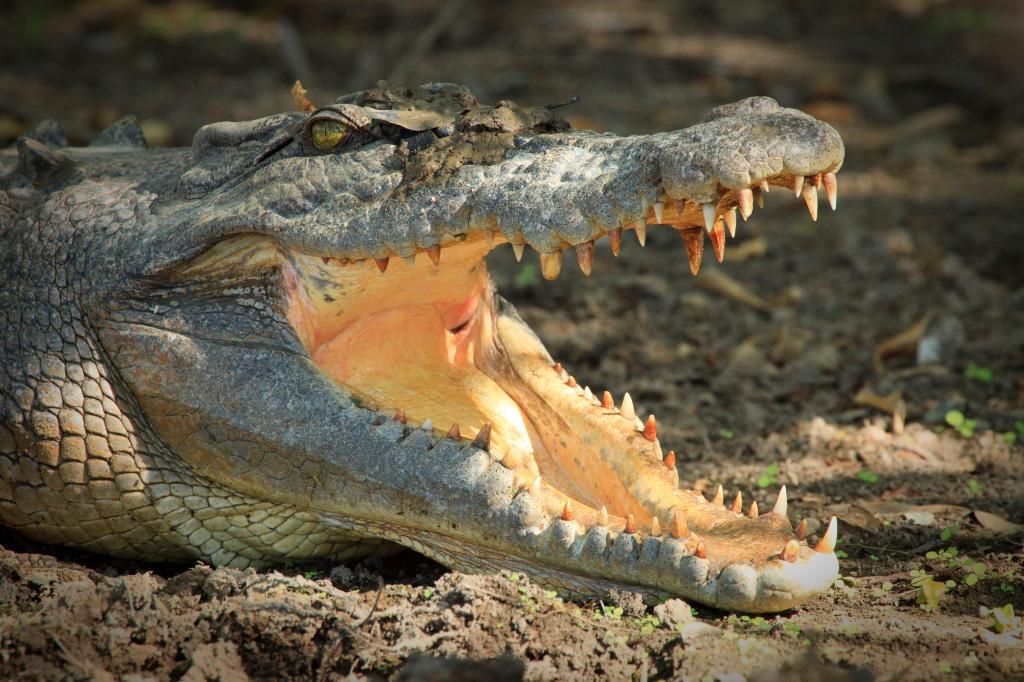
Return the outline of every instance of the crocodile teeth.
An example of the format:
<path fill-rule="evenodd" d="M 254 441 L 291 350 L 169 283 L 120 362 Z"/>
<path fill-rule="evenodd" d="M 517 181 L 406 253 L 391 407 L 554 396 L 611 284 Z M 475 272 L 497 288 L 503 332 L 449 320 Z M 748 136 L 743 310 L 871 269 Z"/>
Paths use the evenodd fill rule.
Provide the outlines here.
<path fill-rule="evenodd" d="M 620 413 L 626 420 L 633 421 L 635 418 L 635 412 L 632 399 L 628 392 L 626 392 L 623 398 Z"/>
<path fill-rule="evenodd" d="M 794 188 L 794 196 L 798 198 L 800 197 L 804 184 L 805 180 L 803 176 L 796 176 L 794 179 L 793 190 Z"/>
<path fill-rule="evenodd" d="M 651 527 L 651 536 L 657 537 L 662 535 L 662 531 L 659 520 L 656 516 L 652 518 Z"/>
<path fill-rule="evenodd" d="M 461 436 L 460 429 L 458 423 L 454 423 L 446 434 L 448 439 L 455 440 L 460 440 Z"/>
<path fill-rule="evenodd" d="M 489 420 L 482 425 L 473 441 L 473 445 L 481 449 L 489 450 L 492 425 Z"/>
<path fill-rule="evenodd" d="M 602 526 L 607 526 L 609 522 L 609 517 L 608 512 L 606 506 L 602 506 L 599 513 L 599 517 L 598 524 Z"/>
<path fill-rule="evenodd" d="M 397 410 L 394 416 L 394 420 L 399 423 L 403 424 L 407 423 L 407 418 L 403 410 Z"/>
<path fill-rule="evenodd" d="M 808 523 L 807 519 L 803 519 L 798 525 L 795 534 L 797 539 L 801 541 L 805 540 L 807 536 L 808 530 Z"/>
<path fill-rule="evenodd" d="M 701 559 L 707 559 L 707 553 L 706 548 L 703 542 L 698 542 L 695 550 L 694 555 Z"/>
<path fill-rule="evenodd" d="M 689 265 L 692 275 L 697 276 L 701 265 L 703 250 L 704 236 L 699 227 L 694 229 L 686 229 L 680 231 L 680 235 L 686 247 L 687 251 Z"/>
<path fill-rule="evenodd" d="M 796 540 L 789 540 L 780 554 L 780 558 L 788 562 L 796 562 L 799 554 L 799 542 Z"/>
<path fill-rule="evenodd" d="M 440 258 L 441 254 L 441 248 L 439 245 L 435 245 L 427 248 L 426 252 L 428 256 L 431 261 L 435 266 L 439 265 Z"/>
<path fill-rule="evenodd" d="M 601 402 L 602 408 L 607 409 L 615 409 L 614 400 L 612 395 L 609 391 L 605 390 L 602 395 Z"/>
<path fill-rule="evenodd" d="M 637 531 L 635 520 L 633 514 L 628 514 L 627 517 L 624 532 L 628 534 L 635 534 Z"/>
<path fill-rule="evenodd" d="M 589 386 L 584 387 L 583 397 L 589 402 L 593 402 L 594 398 L 593 394 Z"/>
<path fill-rule="evenodd" d="M 825 533 L 821 538 L 815 548 L 815 551 L 822 553 L 828 553 L 834 551 L 837 541 L 837 518 L 833 516 Z"/>
<path fill-rule="evenodd" d="M 543 277 L 547 280 L 553 280 L 557 278 L 561 270 L 563 262 L 563 252 L 559 250 L 552 252 L 546 252 L 540 253 L 541 268 Z"/>
<path fill-rule="evenodd" d="M 773 513 L 784 517 L 787 516 L 787 506 L 788 506 L 786 485 L 782 485 L 780 489 L 776 502 L 773 508 Z"/>
<path fill-rule="evenodd" d="M 714 224 L 716 220 L 716 205 L 712 203 L 704 203 L 702 206 L 706 232 L 711 233 L 714 228 Z"/>
<path fill-rule="evenodd" d="M 730 238 L 735 238 L 737 224 L 736 217 L 736 208 L 734 207 L 723 214 L 724 221 L 729 233 Z"/>
<path fill-rule="evenodd" d="M 813 176 L 813 183 L 816 189 L 820 189 L 822 186 L 822 175 L 823 174 L 819 173 Z"/>
<path fill-rule="evenodd" d="M 576 255 L 579 266 L 584 275 L 589 277 L 592 272 L 595 248 L 594 243 L 592 241 L 576 246 Z"/>
<path fill-rule="evenodd" d="M 759 208 L 763 209 L 765 206 L 764 194 L 769 190 L 765 189 L 757 192 L 755 197 L 757 205 Z M 767 187 L 767 181 L 762 181 L 765 187 Z"/>
<path fill-rule="evenodd" d="M 613 256 L 618 256 L 621 248 L 622 234 L 622 228 L 615 228 L 608 233 L 609 243 Z"/>
<path fill-rule="evenodd" d="M 673 472 L 676 471 L 676 454 L 674 450 L 670 450 L 663 460 L 663 464 L 668 470 Z"/>
<path fill-rule="evenodd" d="M 655 416 L 653 414 L 648 416 L 643 428 L 643 434 L 646 440 L 653 442 L 657 439 L 657 429 Z"/>
<path fill-rule="evenodd" d="M 716 259 L 720 264 L 724 259 L 726 245 L 725 230 L 722 220 L 718 220 L 715 224 L 713 230 L 709 233 L 714 252 Z"/>
<path fill-rule="evenodd" d="M 753 212 L 753 193 L 751 189 L 747 188 L 744 188 L 737 191 L 737 196 L 740 213 L 744 220 L 747 220 Z"/>
<path fill-rule="evenodd" d="M 375 258 L 374 262 L 376 266 L 381 273 L 384 273 L 387 269 L 389 262 L 389 257 L 385 257 L 383 258 Z"/>
<path fill-rule="evenodd" d="M 646 242 L 646 224 L 638 222 L 634 229 L 636 236 L 641 247 L 644 247 Z"/>
<path fill-rule="evenodd" d="M 664 203 L 660 201 L 654 203 L 652 207 L 654 212 L 656 224 L 662 224 L 663 222 Z"/>
<path fill-rule="evenodd" d="M 759 514 L 758 511 L 758 506 L 756 500 L 752 501 L 747 514 L 749 518 L 757 518 Z"/>
<path fill-rule="evenodd" d="M 424 420 L 421 427 L 424 431 L 428 431 L 428 432 L 433 430 L 433 426 L 432 422 L 429 418 Z"/>
<path fill-rule="evenodd" d="M 566 384 L 571 388 L 577 388 L 578 384 L 574 377 L 571 375 L 567 378 Z"/>
<path fill-rule="evenodd" d="M 689 535 L 689 531 L 685 516 L 682 510 L 677 509 L 673 511 L 670 527 L 670 533 L 673 538 L 677 539 L 681 539 L 685 538 Z"/>
<path fill-rule="evenodd" d="M 411 268 L 415 266 L 415 254 L 403 257 L 403 260 L 407 267 Z"/>
<path fill-rule="evenodd" d="M 712 501 L 715 504 L 720 505 L 724 505 L 724 490 L 722 485 L 720 484 L 717 489 Z"/>
<path fill-rule="evenodd" d="M 521 262 L 523 257 L 525 248 L 525 244 L 521 243 L 512 243 L 512 248 L 514 252 L 515 258 L 517 262 Z"/>
<path fill-rule="evenodd" d="M 818 201 L 817 188 L 812 184 L 808 184 L 803 187 L 802 195 L 812 220 L 813 221 L 817 221 L 818 209 Z"/>
<path fill-rule="evenodd" d="M 571 500 L 567 498 L 564 505 L 562 512 L 560 516 L 561 520 L 566 522 L 573 521 L 574 517 L 571 504 Z"/>
<path fill-rule="evenodd" d="M 536 497 L 540 497 L 542 489 L 542 477 L 539 475 L 534 478 L 534 479 L 530 487 L 530 492 L 532 496 Z"/>
<path fill-rule="evenodd" d="M 823 181 L 829 204 L 832 210 L 835 211 L 837 207 L 837 179 L 835 173 L 829 172 L 824 174 Z"/>
<path fill-rule="evenodd" d="M 766 193 L 770 193 L 770 186 L 767 179 L 763 179 L 759 182 L 759 186 L 762 192 Z"/>
<path fill-rule="evenodd" d="M 738 514 L 742 512 L 742 495 L 741 491 L 738 491 L 730 508 L 731 511 Z"/>

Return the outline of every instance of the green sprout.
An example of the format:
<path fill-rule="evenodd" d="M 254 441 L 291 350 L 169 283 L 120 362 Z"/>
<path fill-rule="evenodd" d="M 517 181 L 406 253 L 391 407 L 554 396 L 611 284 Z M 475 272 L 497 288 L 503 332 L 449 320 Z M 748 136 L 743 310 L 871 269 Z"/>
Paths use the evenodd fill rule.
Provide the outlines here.
<path fill-rule="evenodd" d="M 603 602 L 599 602 L 600 608 L 593 613 L 593 620 L 598 621 L 606 619 L 616 621 L 621 621 L 624 611 L 622 607 L 616 606 L 606 606 Z"/>
<path fill-rule="evenodd" d="M 923 611 L 930 612 L 936 610 L 948 591 L 956 586 L 956 582 L 951 580 L 943 582 L 936 581 L 932 576 L 923 570 L 919 569 L 910 571 L 912 585 L 918 589 L 917 602 Z"/>
<path fill-rule="evenodd" d="M 940 540 L 943 542 L 947 542 L 953 538 L 960 530 L 960 524 L 951 524 L 951 525 L 944 527 L 940 533 Z"/>
<path fill-rule="evenodd" d="M 983 490 L 983 486 L 975 479 L 971 479 L 967 482 L 967 486 L 970 496 L 977 496 L 981 494 Z"/>
<path fill-rule="evenodd" d="M 944 418 L 947 424 L 959 433 L 962 437 L 967 438 L 973 436 L 976 425 L 976 420 L 967 418 L 962 411 L 956 409 L 947 411 Z"/>
<path fill-rule="evenodd" d="M 777 476 L 779 472 L 779 465 L 776 463 L 772 463 L 767 466 L 757 481 L 757 485 L 761 488 L 774 487 L 777 481 Z"/>
<path fill-rule="evenodd" d="M 978 381 L 984 383 L 991 383 L 993 380 L 993 373 L 991 369 L 986 367 L 980 366 L 972 362 L 969 362 L 964 374 L 967 379 Z"/>
<path fill-rule="evenodd" d="M 979 607 L 979 614 L 983 617 L 991 617 L 993 621 L 986 626 L 998 634 L 1002 634 L 1006 632 L 1020 629 L 1022 626 L 1021 618 L 1015 615 L 1012 603 L 1008 603 L 1002 606 L 990 608 L 983 606 Z"/>
<path fill-rule="evenodd" d="M 733 439 L 735 435 L 734 432 L 728 429 L 723 428 L 719 429 L 717 433 L 720 438 L 727 440 Z"/>
<path fill-rule="evenodd" d="M 867 483 L 872 484 L 878 482 L 879 478 L 877 474 L 867 469 L 863 469 L 856 474 L 856 477 L 860 480 Z"/>
<path fill-rule="evenodd" d="M 652 633 L 653 631 L 661 626 L 661 622 L 659 618 L 648 613 L 638 620 L 639 627 L 641 635 L 647 635 Z"/>

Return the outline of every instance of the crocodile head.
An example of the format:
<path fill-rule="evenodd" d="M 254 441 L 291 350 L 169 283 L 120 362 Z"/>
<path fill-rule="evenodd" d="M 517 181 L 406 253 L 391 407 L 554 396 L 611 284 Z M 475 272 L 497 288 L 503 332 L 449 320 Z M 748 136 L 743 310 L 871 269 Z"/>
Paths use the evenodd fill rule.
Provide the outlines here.
<path fill-rule="evenodd" d="M 567 252 L 589 276 L 599 239 L 617 255 L 625 230 L 644 243 L 649 225 L 678 230 L 695 272 L 707 237 L 720 261 L 739 214 L 746 219 L 770 185 L 798 193 L 816 216 L 819 187 L 832 203 L 844 146 L 832 127 L 764 97 L 716 108 L 702 123 L 680 131 L 629 137 L 570 130 L 550 107 L 482 106 L 460 86 L 432 84 L 411 91 L 371 90 L 342 98 L 333 105 L 246 122 L 213 124 L 197 132 L 190 157 L 161 162 L 135 190 L 148 199 L 144 215 L 120 232 L 115 255 L 104 254 L 102 270 L 116 274 L 93 314 L 103 348 L 159 458 L 175 457 L 200 479 L 244 497 L 303 511 L 314 523 L 293 532 L 319 535 L 318 543 L 279 542 L 256 548 L 259 560 L 317 554 L 380 538 L 413 548 L 463 571 L 513 569 L 570 592 L 591 593 L 614 587 L 680 595 L 720 608 L 767 612 L 792 607 L 828 587 L 837 575 L 834 520 L 816 548 L 807 544 L 805 523 L 794 528 L 787 517 L 785 490 L 767 514 L 694 491 L 680 488 L 675 453 L 662 452 L 654 418 L 637 415 L 629 396 L 596 395 L 563 369 L 492 285 L 484 256 L 507 241 L 520 259 L 526 246 L 539 252 L 543 277 L 557 278 Z M 253 556 L 210 541 L 190 551 L 222 564 Z"/>

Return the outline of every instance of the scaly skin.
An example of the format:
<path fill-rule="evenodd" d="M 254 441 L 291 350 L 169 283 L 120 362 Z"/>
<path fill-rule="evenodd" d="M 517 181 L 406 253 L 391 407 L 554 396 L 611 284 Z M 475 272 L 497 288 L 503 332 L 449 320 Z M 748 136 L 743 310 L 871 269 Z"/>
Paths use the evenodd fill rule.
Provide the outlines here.
<path fill-rule="evenodd" d="M 786 518 L 784 490 L 774 511 L 759 515 L 679 488 L 674 453 L 663 457 L 653 419 L 641 423 L 626 396 L 620 407 L 579 388 L 491 286 L 482 257 L 497 243 L 539 250 L 545 278 L 556 277 L 568 246 L 589 274 L 594 240 L 608 235 L 617 254 L 623 227 L 643 239 L 649 222 L 680 229 L 694 269 L 699 266 L 706 220 L 716 255 L 724 253 L 725 231 L 768 185 L 795 188 L 816 212 L 816 188 L 823 185 L 832 201 L 844 146 L 832 127 L 761 97 L 718 108 L 702 123 L 680 131 L 628 138 L 572 130 L 548 108 L 482 107 L 462 87 L 432 84 L 413 91 L 372 90 L 343 98 L 329 108 L 204 127 L 186 150 L 145 150 L 138 129 L 124 121 L 102 135 L 99 146 L 67 150 L 53 124 L 39 127 L 0 160 L 0 326 L 3 336 L 0 382 L 0 521 L 32 537 L 123 557 L 246 566 L 318 556 L 354 557 L 405 545 L 462 571 L 517 570 L 574 594 L 595 593 L 611 587 L 681 595 L 712 606 L 753 612 L 789 609 L 828 587 L 837 574 L 834 522 L 815 550 Z M 343 142 L 318 149 L 310 132 L 328 118 L 343 121 Z"/>

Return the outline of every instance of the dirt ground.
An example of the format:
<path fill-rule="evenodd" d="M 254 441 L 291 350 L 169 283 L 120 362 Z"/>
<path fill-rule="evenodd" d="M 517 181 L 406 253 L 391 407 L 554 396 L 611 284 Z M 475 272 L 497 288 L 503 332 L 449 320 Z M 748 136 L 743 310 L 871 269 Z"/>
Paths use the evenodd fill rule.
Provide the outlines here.
<path fill-rule="evenodd" d="M 435 79 L 465 82 L 485 101 L 559 102 L 581 97 L 567 112 L 575 126 L 632 133 L 684 127 L 713 105 L 760 93 L 833 122 L 848 144 L 837 213 L 824 209 L 816 225 L 792 196 L 777 190 L 741 229 L 720 266 L 709 257 L 695 280 L 688 272 L 684 248 L 672 230 L 652 230 L 645 250 L 628 235 L 619 259 L 602 250 L 589 280 L 569 266 L 555 283 L 541 280 L 536 260 L 519 267 L 504 246 L 489 259 L 500 288 L 582 384 L 633 394 L 639 413 L 656 412 L 663 444 L 678 451 L 683 482 L 706 490 L 720 483 L 770 506 L 780 483 L 788 485 L 791 516 L 810 519 L 812 536 L 832 514 L 840 517 L 841 580 L 826 594 L 796 611 L 765 618 L 739 617 L 671 601 L 647 606 L 616 595 L 588 603 L 568 603 L 517 575 L 464 576 L 410 553 L 351 566 L 324 562 L 255 571 L 130 563 L 37 544 L 0 530 L 0 679 L 194 680 L 367 679 L 814 679 L 1024 679 L 1024 627 L 998 607 L 1024 608 L 1024 205 L 1024 80 L 1019 76 L 1024 10 L 1016 1 L 871 0 L 862 3 L 597 0 L 487 4 L 454 0 L 268 3 L 242 11 L 230 5 L 103 0 L 89 3 L 25 2 L 0 9 L 0 137 L 5 146 L 41 117 L 58 118 L 77 144 L 123 113 L 137 113 L 153 144 L 184 145 L 202 122 L 257 117 L 290 107 L 289 84 L 299 76 L 319 102 L 384 79 L 412 84 Z"/>

